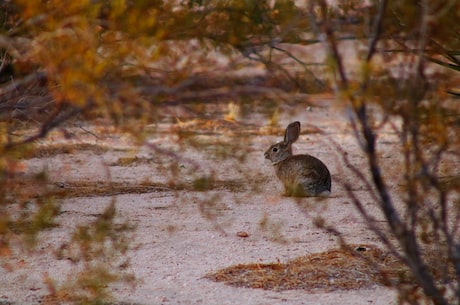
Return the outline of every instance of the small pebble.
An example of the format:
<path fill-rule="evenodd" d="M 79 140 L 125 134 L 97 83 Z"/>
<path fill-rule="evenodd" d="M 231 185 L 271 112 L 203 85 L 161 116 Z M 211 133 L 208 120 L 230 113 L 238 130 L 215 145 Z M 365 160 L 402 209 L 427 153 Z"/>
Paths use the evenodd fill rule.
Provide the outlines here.
<path fill-rule="evenodd" d="M 243 231 L 240 231 L 235 234 L 239 237 L 243 237 L 244 238 L 249 237 L 249 234 L 247 232 Z"/>

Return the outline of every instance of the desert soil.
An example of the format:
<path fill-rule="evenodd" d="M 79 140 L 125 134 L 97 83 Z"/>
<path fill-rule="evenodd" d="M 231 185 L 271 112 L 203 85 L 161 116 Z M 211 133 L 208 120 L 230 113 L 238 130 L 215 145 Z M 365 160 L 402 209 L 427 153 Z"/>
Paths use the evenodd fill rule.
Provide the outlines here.
<path fill-rule="evenodd" d="M 115 285 L 111 288 L 115 303 L 156 304 L 361 304 L 396 304 L 396 292 L 390 289 L 376 284 L 365 289 L 304 291 L 300 290 L 276 291 L 234 287 L 205 278 L 206 274 L 237 264 L 255 263 L 284 262 L 306 254 L 321 252 L 338 246 L 336 237 L 316 227 L 312 222 L 318 215 L 340 230 L 349 243 L 379 246 L 379 242 L 368 230 L 344 191 L 341 182 L 352 182 L 357 196 L 373 211 L 378 211 L 363 183 L 351 175 L 333 141 L 346 153 L 351 163 L 359 168 L 364 168 L 365 160 L 347 122 L 347 112 L 331 96 L 310 96 L 305 103 L 290 111 L 280 111 L 280 127 L 276 134 L 263 132 L 266 121 L 258 117 L 249 117 L 246 122 L 257 132 L 241 143 L 237 134 L 223 134 L 217 129 L 200 140 L 207 141 L 218 139 L 243 146 L 247 155 L 246 162 L 240 162 L 230 157 L 223 161 L 211 154 L 211 149 L 219 149 L 211 145 L 201 151 L 181 146 L 174 134 L 155 132 L 140 149 L 133 150 L 128 137 L 120 134 L 108 136 L 92 125 L 85 125 L 85 130 L 74 127 L 74 137 L 66 144 L 91 143 L 106 147 L 105 151 L 81 150 L 24 160 L 26 175 L 46 168 L 52 185 L 63 187 L 84 181 L 97 185 L 98 181 L 111 181 L 122 184 L 139 185 L 146 182 L 165 186 L 143 193 L 126 193 L 115 195 L 119 218 L 137 226 L 127 257 L 130 261 L 129 271 L 137 276 L 136 288 Z M 52 250 L 59 246 L 77 224 L 90 221 L 109 204 L 114 196 L 102 195 L 63 198 L 58 227 L 41 234 L 36 253 L 26 255 L 17 253 L 8 259 L 13 270 L 1 270 L 0 302 L 19 304 L 39 304 L 48 291 L 43 279 L 44 273 L 59 281 L 73 272 L 72 265 L 68 260 L 55 260 Z M 298 201 L 282 196 L 282 187 L 275 177 L 271 164 L 262 157 L 269 144 L 281 140 L 284 126 L 295 120 L 301 121 L 304 130 L 317 132 L 303 132 L 294 149 L 296 153 L 308 153 L 318 157 L 326 163 L 332 175 L 333 185 L 331 197 L 324 200 L 306 198 Z M 155 149 L 151 147 L 173 150 L 187 159 L 175 160 L 181 162 L 179 175 L 185 182 L 194 163 L 200 172 L 213 174 L 216 179 L 223 182 L 221 186 L 205 192 L 194 191 L 190 189 L 174 190 L 166 187 L 171 177 L 158 169 L 167 157 Z M 396 140 L 391 131 L 382 130 L 379 139 L 383 159 L 395 165 L 394 154 L 390 153 Z M 57 144 L 62 138 L 58 133 L 40 143 L 44 146 Z M 123 164 L 120 160 L 132 157 L 148 161 Z M 167 130 L 173 125 L 159 125 L 158 130 Z M 226 186 L 225 181 L 235 181 L 236 187 Z M 240 237 L 236 233 L 245 231 L 249 237 Z M 98 138 L 85 131 L 91 130 Z"/>

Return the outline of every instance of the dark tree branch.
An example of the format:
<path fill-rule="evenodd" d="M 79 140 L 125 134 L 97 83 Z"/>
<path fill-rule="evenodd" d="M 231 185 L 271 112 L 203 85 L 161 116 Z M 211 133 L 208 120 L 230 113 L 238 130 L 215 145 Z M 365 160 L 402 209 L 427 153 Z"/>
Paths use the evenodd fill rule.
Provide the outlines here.
<path fill-rule="evenodd" d="M 377 14 L 375 17 L 373 27 L 371 39 L 370 38 L 369 43 L 368 52 L 366 58 L 366 62 L 370 62 L 376 51 L 376 47 L 378 42 L 380 39 L 382 32 L 382 30 L 383 18 L 386 11 L 387 4 L 388 0 L 380 0 L 378 9 Z"/>

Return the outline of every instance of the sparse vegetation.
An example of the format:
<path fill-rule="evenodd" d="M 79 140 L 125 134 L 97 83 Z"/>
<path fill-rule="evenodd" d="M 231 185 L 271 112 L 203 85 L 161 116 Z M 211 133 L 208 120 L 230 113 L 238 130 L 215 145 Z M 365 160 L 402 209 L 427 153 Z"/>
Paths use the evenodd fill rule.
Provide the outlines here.
<path fill-rule="evenodd" d="M 364 171 L 351 164 L 344 153 L 345 163 L 351 168 L 356 178 L 367 186 L 387 223 L 387 227 L 381 229 L 375 225 L 375 215 L 370 214 L 360 198 L 354 193 L 350 182 L 343 182 L 348 194 L 368 226 L 392 254 L 407 266 L 415 280 L 415 288 L 402 285 L 397 281 L 393 284 L 403 297 L 402 302 L 417 304 L 427 301 L 436 304 L 457 304 L 460 299 L 460 273 L 451 271 L 458 269 L 459 243 L 458 224 L 460 220 L 457 211 L 460 188 L 452 184 L 448 186 L 442 183 L 443 177 L 459 176 L 457 169 L 449 170 L 441 165 L 446 162 L 458 165 L 460 141 L 455 135 L 458 128 L 458 101 L 439 91 L 437 82 L 429 78 L 429 60 L 438 56 L 445 57 L 444 65 L 450 62 L 452 70 L 458 70 L 459 62 L 453 55 L 460 45 L 458 25 L 453 27 L 451 22 L 458 17 L 458 3 L 448 2 L 432 3 L 428 1 L 421 1 L 414 4 L 392 1 L 380 1 L 375 7 L 376 12 L 370 30 L 368 47 L 360 64 L 364 68 L 359 83 L 353 83 L 344 64 L 344 58 L 340 53 L 335 29 L 325 1 L 317 1 L 318 12 L 311 7 L 310 13 L 312 20 L 321 20 L 318 27 L 327 40 L 332 68 L 337 76 L 336 91 L 347 104 L 351 112 L 350 121 L 357 140 L 368 159 L 368 171 Z M 387 51 L 384 46 L 393 43 L 398 44 L 405 59 L 401 64 L 399 83 L 392 83 L 390 96 L 386 96 L 376 80 L 377 76 L 392 79 L 391 68 L 375 66 L 374 59 L 379 53 Z M 396 174 L 386 170 L 379 154 L 378 134 L 389 124 L 399 138 L 398 151 L 393 152 L 401 157 L 403 171 Z M 389 186 L 389 180 L 400 179 L 405 185 L 405 191 L 394 193 Z M 340 235 L 339 231 L 322 222 L 317 222 L 323 227 Z M 396 125 L 393 118 L 398 118 L 401 123 Z M 394 40 L 395 31 L 400 32 Z"/>

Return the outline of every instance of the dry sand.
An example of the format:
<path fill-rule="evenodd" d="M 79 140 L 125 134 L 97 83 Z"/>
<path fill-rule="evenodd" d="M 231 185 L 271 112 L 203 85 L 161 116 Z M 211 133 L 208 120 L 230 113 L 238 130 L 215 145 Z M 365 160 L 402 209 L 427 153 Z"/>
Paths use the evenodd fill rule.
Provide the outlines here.
<path fill-rule="evenodd" d="M 249 187 L 234 191 L 224 186 L 208 192 L 196 192 L 188 190 L 173 191 L 165 189 L 142 194 L 123 194 L 115 196 L 120 217 L 137 227 L 128 257 L 131 263 L 129 270 L 135 274 L 138 281 L 136 288 L 117 286 L 112 287 L 115 302 L 143 304 L 299 304 L 397 304 L 394 290 L 378 285 L 365 289 L 306 292 L 302 290 L 276 291 L 232 287 L 205 279 L 207 273 L 236 264 L 285 261 L 307 254 L 324 251 L 337 246 L 337 238 L 315 227 L 312 221 L 318 214 L 342 232 L 350 243 L 379 245 L 378 241 L 366 228 L 341 186 L 339 181 L 353 181 L 357 195 L 371 209 L 376 209 L 365 188 L 357 179 L 353 178 L 330 140 L 334 140 L 347 154 L 351 162 L 361 168 L 366 161 L 352 136 L 346 121 L 345 111 L 336 105 L 334 100 L 326 96 L 319 96 L 311 100 L 317 106 L 307 109 L 305 105 L 293 113 L 280 116 L 280 126 L 286 126 L 290 121 L 299 120 L 305 128 L 318 128 L 324 133 L 302 134 L 295 146 L 295 152 L 305 152 L 316 156 L 328 165 L 333 178 L 332 197 L 321 201 L 311 198 L 302 199 L 301 203 L 282 196 L 282 187 L 275 177 L 271 165 L 263 157 L 263 153 L 269 144 L 279 140 L 280 136 L 256 136 L 244 145 L 249 145 L 248 161 L 235 168 L 235 160 L 222 161 L 205 153 L 186 150 L 182 152 L 199 164 L 204 171 L 214 169 L 216 177 L 221 180 L 247 181 L 248 185 L 259 180 L 259 188 L 256 193 Z M 62 210 L 58 219 L 60 226 L 41 235 L 37 253 L 27 256 L 16 254 L 8 260 L 15 270 L 8 272 L 3 269 L 1 277 L 0 301 L 18 304 L 39 304 L 47 289 L 42 279 L 45 272 L 57 280 L 63 279 L 73 270 L 68 260 L 56 260 L 50 250 L 55 249 L 78 223 L 91 220 L 110 203 L 111 196 L 71 197 L 62 201 Z M 162 158 L 146 146 L 135 152 L 127 152 L 127 142 L 124 137 L 93 140 L 91 134 L 76 136 L 73 142 L 92 141 L 111 147 L 107 152 L 76 151 L 72 153 L 26 160 L 27 171 L 32 172 L 47 167 L 51 182 L 98 181 L 110 179 L 116 182 L 129 183 L 154 182 L 163 183 L 170 179 L 157 169 Z M 379 138 L 383 151 L 383 158 L 392 158 L 391 149 L 395 139 L 392 134 L 383 132 Z M 119 158 L 134 155 L 150 158 L 153 162 L 121 166 L 116 163 Z M 167 136 L 154 136 L 148 141 L 164 148 L 175 147 Z M 236 236 L 238 231 L 245 231 L 250 235 L 245 238 Z M 259 119 L 251 122 L 262 129 L 264 122 Z M 185 162 L 181 167 L 185 174 L 191 165 Z M 206 218 L 207 213 L 215 215 L 211 220 Z M 202 202 L 213 202 L 208 207 Z M 51 143 L 48 139 L 43 145 Z"/>

